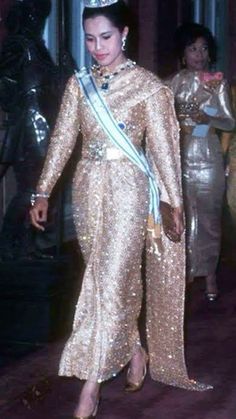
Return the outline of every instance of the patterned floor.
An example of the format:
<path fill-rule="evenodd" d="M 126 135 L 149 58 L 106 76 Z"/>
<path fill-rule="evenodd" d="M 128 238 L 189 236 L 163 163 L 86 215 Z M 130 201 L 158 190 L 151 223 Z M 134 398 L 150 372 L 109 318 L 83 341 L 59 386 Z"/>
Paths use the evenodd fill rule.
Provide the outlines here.
<path fill-rule="evenodd" d="M 186 315 L 186 336 L 187 358 L 190 375 L 200 381 L 213 384 L 214 390 L 202 393 L 192 392 L 173 388 L 156 383 L 147 377 L 144 387 L 141 392 L 133 395 L 124 395 L 123 388 L 125 377 L 125 372 L 121 373 L 119 377 L 104 385 L 98 419 L 232 419 L 236 419 L 236 267 L 225 262 L 219 268 L 218 279 L 221 295 L 217 302 L 209 304 L 205 299 L 203 290 L 204 286 L 202 279 L 194 283 L 188 291 L 188 297 Z M 72 413 L 78 396 L 80 384 L 76 379 L 68 379 L 58 378 L 56 374 L 58 361 L 63 343 L 59 342 L 49 345 L 13 363 L 9 366 L 1 369 L 0 390 L 0 419 L 61 419 L 72 418 Z"/>

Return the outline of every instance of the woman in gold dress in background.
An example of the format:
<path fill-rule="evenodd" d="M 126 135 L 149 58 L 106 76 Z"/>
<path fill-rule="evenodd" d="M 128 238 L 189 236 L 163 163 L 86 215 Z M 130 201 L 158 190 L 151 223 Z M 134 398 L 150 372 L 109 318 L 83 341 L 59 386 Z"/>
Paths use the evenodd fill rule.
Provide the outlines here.
<path fill-rule="evenodd" d="M 236 228 L 236 131 L 234 128 L 234 131 L 230 133 L 224 132 L 222 135 L 222 143 L 224 147 L 226 154 L 228 150 L 228 161 L 229 159 L 228 165 L 227 194 L 227 200 L 233 226 Z M 236 82 L 234 81 L 231 85 L 232 103 L 233 105 L 234 115 L 236 115 Z M 234 233 L 235 235 L 235 230 Z"/>
<path fill-rule="evenodd" d="M 225 187 L 225 175 L 221 145 L 216 130 L 232 130 L 234 126 L 234 119 L 230 103 L 227 83 L 221 72 L 209 73 L 209 65 L 216 60 L 216 48 L 215 41 L 210 31 L 200 24 L 191 23 L 183 25 L 176 30 L 176 46 L 183 68 L 166 83 L 172 89 L 175 97 L 176 109 L 181 129 L 181 146 L 184 200 L 186 217 L 187 263 L 187 274 L 190 281 L 195 277 L 205 276 L 206 280 L 206 295 L 209 301 L 215 300 L 218 294 L 216 282 L 216 270 L 219 258 L 221 235 L 221 219 L 223 199 Z"/>
<path fill-rule="evenodd" d="M 227 207 L 226 208 L 224 220 L 224 245 L 225 251 L 223 255 L 226 259 L 234 264 L 235 262 L 236 234 L 236 128 L 232 132 L 223 132 L 221 137 L 221 141 L 226 163 L 227 163 L 226 170 L 227 177 L 226 188 Z M 234 116 L 236 116 L 236 81 L 234 80 L 230 87 L 232 99 L 232 103 L 234 112 Z"/>
<path fill-rule="evenodd" d="M 139 390 L 144 382 L 148 358 L 152 379 L 187 389 L 202 390 L 209 388 L 188 378 L 184 357 L 183 321 L 185 285 L 185 251 L 184 239 L 177 243 L 170 241 L 161 229 L 160 235 L 153 219 L 149 217 L 150 184 L 154 179 L 160 190 L 162 200 L 168 202 L 173 208 L 174 230 L 180 236 L 183 231 L 181 181 L 178 125 L 175 115 L 172 92 L 157 77 L 125 57 L 124 50 L 129 28 L 129 10 L 122 0 L 86 0 L 83 21 L 87 49 L 99 65 L 92 68 L 84 80 L 89 77 L 115 119 L 121 132 L 128 136 L 132 146 L 143 156 L 142 146 L 145 138 L 146 158 L 153 174 L 147 175 L 129 159 L 128 155 L 112 144 L 109 135 L 97 120 L 107 112 L 102 111 L 95 116 L 92 108 L 96 101 L 90 102 L 76 76 L 72 76 L 67 85 L 55 129 L 52 135 L 46 160 L 38 185 L 31 213 L 32 223 L 38 228 L 43 228 L 41 224 L 47 217 L 48 198 L 74 148 L 79 129 L 83 135 L 82 157 L 77 166 L 73 182 L 73 209 L 78 238 L 86 264 L 86 268 L 74 319 L 73 330 L 63 352 L 60 364 L 59 374 L 65 376 L 75 376 L 85 381 L 75 413 L 76 418 L 95 417 L 98 403 L 101 383 L 115 376 L 129 363 L 125 391 L 130 392 Z M 146 286 L 147 329 L 148 356 L 141 343 L 138 326 L 142 297 L 141 264 L 148 229 Z"/>

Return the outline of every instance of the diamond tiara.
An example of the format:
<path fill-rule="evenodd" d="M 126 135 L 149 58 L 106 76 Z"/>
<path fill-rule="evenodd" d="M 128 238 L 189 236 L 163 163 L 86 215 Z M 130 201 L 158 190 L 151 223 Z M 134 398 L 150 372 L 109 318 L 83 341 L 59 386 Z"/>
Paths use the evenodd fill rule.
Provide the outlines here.
<path fill-rule="evenodd" d="M 118 2 L 118 0 L 84 0 L 84 6 L 90 8 L 97 8 L 109 6 Z"/>

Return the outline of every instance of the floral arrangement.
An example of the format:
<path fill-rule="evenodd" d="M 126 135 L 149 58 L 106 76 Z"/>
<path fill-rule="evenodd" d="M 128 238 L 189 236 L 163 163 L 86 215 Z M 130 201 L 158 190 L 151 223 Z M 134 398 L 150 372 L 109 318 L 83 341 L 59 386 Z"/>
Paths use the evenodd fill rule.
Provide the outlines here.
<path fill-rule="evenodd" d="M 208 72 L 200 71 L 199 74 L 199 78 L 201 83 L 203 83 L 206 87 L 213 88 L 213 89 L 217 87 L 223 79 L 224 76 L 222 72 Z"/>

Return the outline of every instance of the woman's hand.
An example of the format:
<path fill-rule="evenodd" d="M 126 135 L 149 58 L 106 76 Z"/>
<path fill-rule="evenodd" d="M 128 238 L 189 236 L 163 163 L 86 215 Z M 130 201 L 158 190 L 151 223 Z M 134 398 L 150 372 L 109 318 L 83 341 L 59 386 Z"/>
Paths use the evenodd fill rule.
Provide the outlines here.
<path fill-rule="evenodd" d="M 46 229 L 40 224 L 47 221 L 48 205 L 48 200 L 47 198 L 39 197 L 37 198 L 36 198 L 34 206 L 31 208 L 30 213 L 31 222 L 34 227 L 35 227 L 39 230 L 43 231 Z"/>
<path fill-rule="evenodd" d="M 183 211 L 183 207 L 181 206 L 179 207 L 173 208 L 173 217 L 175 222 L 176 228 L 176 233 L 180 235 L 181 236 L 183 234 L 184 230 L 184 222 Z"/>
<path fill-rule="evenodd" d="M 196 112 L 191 113 L 191 118 L 195 123 L 200 124 L 204 124 L 208 125 L 210 122 L 210 118 L 207 114 L 202 111 L 197 111 L 199 112 L 194 113 Z"/>

